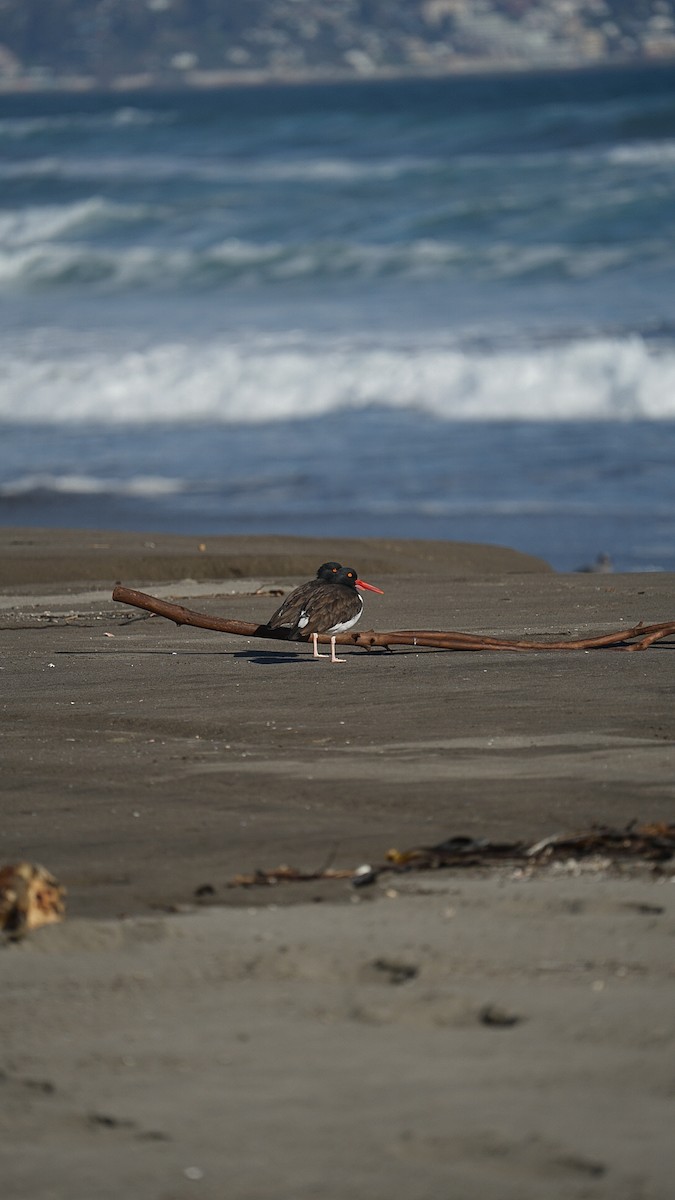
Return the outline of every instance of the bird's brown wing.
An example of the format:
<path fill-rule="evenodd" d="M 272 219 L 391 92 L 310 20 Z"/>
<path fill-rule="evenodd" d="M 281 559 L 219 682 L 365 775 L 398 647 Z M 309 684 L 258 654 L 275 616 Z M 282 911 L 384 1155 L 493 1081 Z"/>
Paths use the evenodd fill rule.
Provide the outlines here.
<path fill-rule="evenodd" d="M 321 584 L 306 598 L 303 610 L 309 619 L 302 629 L 303 634 L 308 635 L 325 632 L 356 615 L 361 610 L 361 600 L 355 589 L 334 583 L 329 584 Z"/>
<path fill-rule="evenodd" d="M 287 596 L 279 607 L 268 621 L 266 625 L 270 628 L 288 627 L 292 629 L 296 627 L 299 619 L 317 586 L 317 580 L 312 580 L 300 586 Z"/>

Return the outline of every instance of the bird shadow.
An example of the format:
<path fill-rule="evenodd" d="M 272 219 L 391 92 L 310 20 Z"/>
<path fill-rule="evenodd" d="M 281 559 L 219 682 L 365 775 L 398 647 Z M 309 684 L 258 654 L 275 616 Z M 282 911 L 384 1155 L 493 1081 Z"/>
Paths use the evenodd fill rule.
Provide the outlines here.
<path fill-rule="evenodd" d="M 309 656 L 287 651 L 269 650 L 240 650 L 231 652 L 230 657 L 237 659 L 244 659 L 256 665 L 297 665 L 314 661 L 311 655 Z"/>
<path fill-rule="evenodd" d="M 274 650 L 243 649 L 231 653 L 231 658 L 244 659 L 256 665 L 297 665 L 314 663 L 318 661 L 309 653 Z M 386 658 L 392 657 L 391 653 L 384 647 L 345 646 L 341 645 L 336 648 L 340 656 L 346 651 L 347 660 Z M 395 653 L 397 657 L 413 654 L 419 655 L 421 651 L 426 654 L 447 653 L 447 651 L 432 647 L 421 647 L 417 648 L 397 647 Z M 320 657 L 330 664 L 330 656 L 324 652 Z"/>
<path fill-rule="evenodd" d="M 309 653 L 275 650 L 253 650 L 249 649 L 232 652 L 231 657 L 246 660 L 257 665 L 297 665 L 317 663 L 319 660 L 312 655 L 311 648 Z M 347 658 L 359 658 L 364 657 L 363 648 L 357 647 L 346 647 L 342 646 L 337 648 L 340 654 L 347 648 Z M 329 654 L 323 653 L 319 657 L 330 664 L 330 658 Z"/>
<path fill-rule="evenodd" d="M 307 654 L 279 651 L 249 650 L 233 651 L 230 657 L 238 659 L 244 659 L 256 665 L 305 665 L 319 662 L 311 653 Z M 330 663 L 330 655 L 322 654 L 320 658 Z M 350 657 L 354 654 L 350 648 Z M 344 651 L 344 646 L 339 649 Z"/>

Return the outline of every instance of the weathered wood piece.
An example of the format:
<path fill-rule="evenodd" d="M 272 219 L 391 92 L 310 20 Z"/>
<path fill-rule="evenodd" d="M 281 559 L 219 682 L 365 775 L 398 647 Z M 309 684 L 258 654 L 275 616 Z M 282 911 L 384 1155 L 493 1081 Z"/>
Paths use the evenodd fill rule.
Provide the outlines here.
<path fill-rule="evenodd" d="M 415 630 L 346 632 L 335 637 L 337 644 L 357 646 L 369 650 L 375 647 L 389 648 L 398 645 L 454 650 L 475 651 L 488 650 L 531 651 L 586 650 L 606 647 L 629 651 L 644 650 L 659 640 L 675 635 L 675 620 L 646 625 L 641 622 L 631 628 L 610 632 L 593 637 L 552 641 L 499 638 L 456 631 Z M 111 594 L 114 601 L 142 609 L 163 617 L 179 625 L 188 625 L 241 636 L 287 641 L 287 630 L 271 629 L 266 625 L 219 617 L 197 612 L 176 604 L 161 600 L 145 593 L 118 585 Z M 319 634 L 318 641 L 330 645 L 330 634 Z"/>

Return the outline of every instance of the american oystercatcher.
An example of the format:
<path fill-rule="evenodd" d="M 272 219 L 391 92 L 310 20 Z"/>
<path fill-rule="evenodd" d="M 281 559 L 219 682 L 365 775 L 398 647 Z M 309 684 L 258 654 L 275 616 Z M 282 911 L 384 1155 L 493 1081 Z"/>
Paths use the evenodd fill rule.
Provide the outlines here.
<path fill-rule="evenodd" d="M 268 623 L 268 627 L 274 628 L 283 627 L 293 628 L 297 623 L 303 611 L 304 606 L 308 598 L 318 586 L 333 579 L 342 568 L 341 564 L 336 562 L 326 562 L 319 567 L 315 578 L 299 586 L 287 596 Z"/>
<path fill-rule="evenodd" d="M 335 651 L 335 635 L 347 631 L 359 620 L 363 609 L 363 600 L 356 588 L 383 594 L 382 590 L 358 578 L 356 570 L 331 563 L 320 566 L 316 579 L 302 585 L 291 594 L 267 622 L 269 628 L 289 628 L 288 640 L 301 640 L 309 634 L 313 639 L 313 658 L 327 657 L 318 652 L 318 633 L 327 633 L 331 635 L 331 663 L 337 663 L 347 661 L 337 658 Z"/>

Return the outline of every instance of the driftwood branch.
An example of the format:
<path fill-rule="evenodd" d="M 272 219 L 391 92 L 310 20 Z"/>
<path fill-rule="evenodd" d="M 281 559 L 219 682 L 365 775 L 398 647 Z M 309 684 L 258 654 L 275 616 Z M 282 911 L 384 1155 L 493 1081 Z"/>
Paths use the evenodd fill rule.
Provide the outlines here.
<path fill-rule="evenodd" d="M 416 630 L 348 632 L 334 637 L 337 644 L 357 646 L 369 650 L 376 646 L 388 649 L 392 646 L 399 645 L 469 651 L 492 650 L 526 651 L 583 650 L 607 647 L 630 651 L 643 650 L 657 641 L 675 634 L 675 620 L 648 625 L 641 622 L 629 629 L 606 633 L 595 637 L 557 641 L 516 640 L 451 631 Z M 280 641 L 287 641 L 287 631 L 249 622 L 223 618 L 193 611 L 180 605 L 169 603 L 142 592 L 117 585 L 112 594 L 112 599 L 117 602 L 145 610 L 168 619 L 178 625 L 188 625 L 246 637 L 254 637 Z M 318 640 L 322 643 L 331 643 L 329 634 L 320 634 Z"/>

